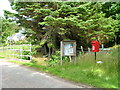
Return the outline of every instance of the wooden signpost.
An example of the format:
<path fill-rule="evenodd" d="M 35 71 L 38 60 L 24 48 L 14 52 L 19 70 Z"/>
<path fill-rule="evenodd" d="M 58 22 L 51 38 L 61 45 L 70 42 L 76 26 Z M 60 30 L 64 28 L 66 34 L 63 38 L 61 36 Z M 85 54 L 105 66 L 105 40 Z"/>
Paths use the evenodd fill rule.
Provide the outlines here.
<path fill-rule="evenodd" d="M 65 41 L 61 41 L 61 58 L 60 62 L 62 66 L 62 57 L 65 56 L 69 56 L 71 62 L 71 57 L 74 57 L 74 64 L 76 64 L 76 41 L 74 40 L 67 40 Z"/>

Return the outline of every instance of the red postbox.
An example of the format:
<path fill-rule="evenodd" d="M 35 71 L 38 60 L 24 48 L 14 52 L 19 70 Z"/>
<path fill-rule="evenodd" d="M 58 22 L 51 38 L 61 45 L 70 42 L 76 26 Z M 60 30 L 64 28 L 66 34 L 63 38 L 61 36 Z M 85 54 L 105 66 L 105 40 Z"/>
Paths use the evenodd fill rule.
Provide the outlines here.
<path fill-rule="evenodd" d="M 92 41 L 92 52 L 99 52 L 100 43 L 97 41 Z"/>

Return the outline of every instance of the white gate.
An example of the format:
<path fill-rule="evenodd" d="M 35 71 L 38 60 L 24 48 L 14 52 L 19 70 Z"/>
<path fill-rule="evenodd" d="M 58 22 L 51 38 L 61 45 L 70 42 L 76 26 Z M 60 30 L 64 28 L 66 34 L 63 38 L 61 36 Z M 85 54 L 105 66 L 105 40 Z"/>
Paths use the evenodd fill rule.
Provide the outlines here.
<path fill-rule="evenodd" d="M 20 61 L 31 61 L 32 59 L 32 45 L 30 44 L 14 45 L 11 45 L 11 42 L 10 45 L 7 45 L 6 50 L 7 51 L 6 54 L 9 58 L 9 56 L 12 57 L 14 59 L 19 58 Z"/>

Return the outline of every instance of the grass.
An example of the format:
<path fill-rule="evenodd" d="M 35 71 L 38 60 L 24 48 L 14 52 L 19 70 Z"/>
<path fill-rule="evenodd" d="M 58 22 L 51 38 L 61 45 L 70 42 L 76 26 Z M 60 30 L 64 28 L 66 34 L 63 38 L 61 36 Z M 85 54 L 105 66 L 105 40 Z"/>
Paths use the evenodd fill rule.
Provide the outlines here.
<path fill-rule="evenodd" d="M 0 57 L 7 58 L 16 58 L 16 60 L 19 56 L 18 52 L 7 50 L 0 50 Z M 18 54 L 18 56 L 14 56 L 9 54 Z"/>
<path fill-rule="evenodd" d="M 0 47 L 0 57 L 9 58 L 16 58 L 14 59 L 20 58 L 20 51 L 19 51 L 21 47 L 20 45 L 11 45 L 11 48 L 10 46 L 6 46 L 3 48 L 4 47 Z M 22 48 L 24 50 L 29 50 L 31 48 L 29 46 L 23 45 Z M 27 55 L 31 53 L 28 51 L 22 51 L 22 54 Z M 8 50 L 11 49 L 16 49 L 16 51 L 14 50 Z M 9 54 L 16 54 L 18 55 L 13 55 L 15 56 Z M 26 59 L 28 57 L 22 57 Z"/>
<path fill-rule="evenodd" d="M 77 58 L 77 64 L 75 65 L 74 66 L 73 62 L 66 62 L 61 66 L 62 65 L 51 66 L 53 67 L 48 66 L 40 65 L 40 63 L 30 63 L 15 61 L 11 61 L 9 62 L 13 62 L 27 66 L 36 68 L 36 69 L 50 73 L 54 75 L 56 75 L 62 78 L 73 81 L 78 83 L 82 83 L 87 85 L 94 86 L 98 88 L 118 88 L 118 57 L 118 48 L 114 48 L 110 51 L 106 52 L 98 52 L 97 55 L 97 61 L 101 61 L 104 62 L 100 64 L 96 63 L 95 62 L 94 57 L 94 53 L 88 53 L 80 55 Z"/>

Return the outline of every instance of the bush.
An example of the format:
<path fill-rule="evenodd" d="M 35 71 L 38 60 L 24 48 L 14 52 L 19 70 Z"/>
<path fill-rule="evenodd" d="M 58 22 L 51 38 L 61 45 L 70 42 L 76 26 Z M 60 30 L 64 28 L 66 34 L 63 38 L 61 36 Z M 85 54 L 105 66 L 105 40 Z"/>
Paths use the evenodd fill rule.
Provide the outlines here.
<path fill-rule="evenodd" d="M 32 48 L 32 53 L 31 54 L 33 55 L 37 54 L 37 50 L 35 50 L 41 46 L 37 45 L 33 45 Z"/>
<path fill-rule="evenodd" d="M 31 52 L 29 51 L 25 51 L 23 50 L 28 50 L 28 48 L 27 47 L 23 47 L 23 49 L 22 54 L 25 55 L 31 55 Z M 28 56 L 23 56 L 22 59 L 29 60 L 30 60 L 30 57 Z"/>
<path fill-rule="evenodd" d="M 52 54 L 48 61 L 48 65 L 50 66 L 54 66 L 59 64 L 60 62 L 60 51 L 56 51 L 53 55 Z M 67 57 L 62 57 L 63 62 L 68 62 L 69 60 L 69 58 Z"/>
<path fill-rule="evenodd" d="M 23 51 L 22 54 L 25 55 L 30 55 L 30 52 L 28 51 Z M 23 56 L 22 59 L 29 60 L 30 60 L 30 57 L 28 56 Z"/>

